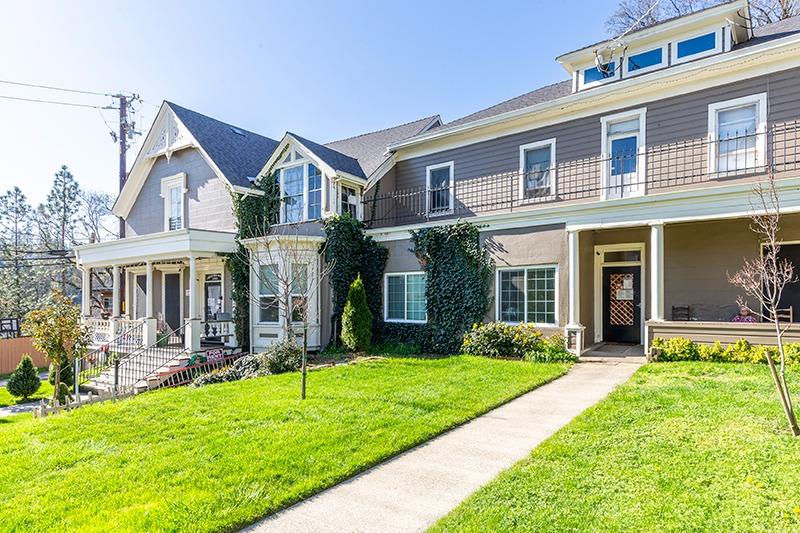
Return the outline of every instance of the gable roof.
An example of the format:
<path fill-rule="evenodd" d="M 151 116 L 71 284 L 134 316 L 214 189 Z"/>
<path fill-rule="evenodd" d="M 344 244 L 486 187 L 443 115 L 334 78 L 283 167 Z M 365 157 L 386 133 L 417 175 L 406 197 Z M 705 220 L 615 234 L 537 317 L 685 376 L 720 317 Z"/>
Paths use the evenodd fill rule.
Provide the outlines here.
<path fill-rule="evenodd" d="M 389 144 L 412 137 L 428 129 L 435 124 L 440 124 L 439 115 L 433 115 L 400 125 L 348 138 L 327 143 L 324 146 L 351 157 L 357 160 L 365 175 L 369 176 L 383 164 L 389 157 L 386 153 L 386 149 Z"/>
<path fill-rule="evenodd" d="M 164 102 L 175 114 L 232 185 L 248 187 L 252 185 L 247 178 L 257 176 L 270 154 L 279 145 L 277 141 L 220 121 L 170 102 Z"/>
<path fill-rule="evenodd" d="M 291 132 L 286 133 L 292 136 L 308 150 L 329 166 L 336 172 L 343 172 L 363 179 L 367 179 L 358 161 L 354 158 L 322 145 Z"/>

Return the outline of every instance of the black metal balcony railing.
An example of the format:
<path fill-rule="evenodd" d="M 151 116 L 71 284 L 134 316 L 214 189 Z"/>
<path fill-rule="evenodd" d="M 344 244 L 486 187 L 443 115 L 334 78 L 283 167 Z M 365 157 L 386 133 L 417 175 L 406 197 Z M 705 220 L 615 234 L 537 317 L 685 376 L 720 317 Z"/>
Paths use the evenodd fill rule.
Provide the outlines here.
<path fill-rule="evenodd" d="M 637 153 L 615 153 L 612 157 L 598 155 L 567 161 L 558 161 L 552 168 L 530 172 L 513 171 L 467 178 L 456 178 L 452 184 L 430 190 L 423 186 L 367 195 L 364 201 L 364 220 L 373 227 L 418 223 L 441 217 L 466 217 L 482 213 L 510 211 L 566 201 L 608 200 L 664 192 L 670 189 L 688 188 L 707 182 L 721 182 L 765 174 L 770 166 L 779 178 L 779 173 L 800 170 L 800 120 L 771 126 L 767 132 L 736 134 L 718 140 L 690 139 L 657 146 L 649 146 Z"/>

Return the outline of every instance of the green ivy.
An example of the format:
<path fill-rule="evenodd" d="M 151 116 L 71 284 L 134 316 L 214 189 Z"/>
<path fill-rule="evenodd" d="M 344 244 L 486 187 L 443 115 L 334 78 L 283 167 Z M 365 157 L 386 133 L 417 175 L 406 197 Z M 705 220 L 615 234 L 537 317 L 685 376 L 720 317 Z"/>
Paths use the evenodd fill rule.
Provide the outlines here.
<path fill-rule="evenodd" d="M 489 292 L 493 263 L 480 239 L 479 228 L 470 222 L 460 221 L 451 225 L 426 228 L 411 232 L 414 251 L 427 275 L 426 295 L 427 299 L 427 312 L 428 348 L 435 353 L 454 353 L 459 350 L 464 333 L 470 329 L 473 324 L 482 322 L 489 303 Z"/>
<path fill-rule="evenodd" d="M 250 268 L 247 249 L 239 242 L 243 239 L 259 237 L 268 234 L 270 226 L 277 220 L 280 201 L 278 184 L 275 174 L 263 176 L 256 181 L 253 188 L 263 191 L 264 196 L 232 194 L 234 214 L 237 222 L 237 251 L 226 255 L 232 281 L 232 298 L 235 309 L 233 317 L 236 337 L 242 347 L 249 347 L 250 300 L 249 283 Z"/>
<path fill-rule="evenodd" d="M 331 315 L 332 327 L 332 335 L 338 336 L 342 315 L 350 286 L 360 273 L 367 297 L 367 303 L 373 318 L 373 329 L 380 326 L 382 314 L 382 279 L 388 254 L 388 250 L 374 241 L 371 237 L 364 235 L 365 224 L 353 218 L 350 213 L 334 216 L 324 221 L 324 230 L 326 234 L 325 261 L 334 263 L 329 276 L 332 292 L 333 307 Z"/>

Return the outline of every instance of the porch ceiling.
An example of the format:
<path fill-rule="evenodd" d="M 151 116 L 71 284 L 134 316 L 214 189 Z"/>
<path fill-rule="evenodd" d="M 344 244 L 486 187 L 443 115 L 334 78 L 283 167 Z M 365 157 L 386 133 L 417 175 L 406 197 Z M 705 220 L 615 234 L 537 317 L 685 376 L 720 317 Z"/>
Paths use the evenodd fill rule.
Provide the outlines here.
<path fill-rule="evenodd" d="M 178 259 L 193 257 L 198 258 L 236 251 L 235 234 L 230 232 L 222 232 L 192 229 L 184 229 L 138 236 L 76 247 L 76 260 L 78 265 L 91 267 L 135 264 L 147 261 Z"/>

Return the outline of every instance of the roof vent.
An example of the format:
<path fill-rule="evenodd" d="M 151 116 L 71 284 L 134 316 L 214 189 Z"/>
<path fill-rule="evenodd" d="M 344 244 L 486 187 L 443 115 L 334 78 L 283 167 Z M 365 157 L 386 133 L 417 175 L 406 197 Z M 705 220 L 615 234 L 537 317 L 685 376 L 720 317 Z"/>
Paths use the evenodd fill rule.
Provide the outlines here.
<path fill-rule="evenodd" d="M 236 134 L 241 136 L 245 136 L 245 133 L 241 130 L 235 127 L 233 127 L 231 126 L 230 128 L 232 132 Z"/>

